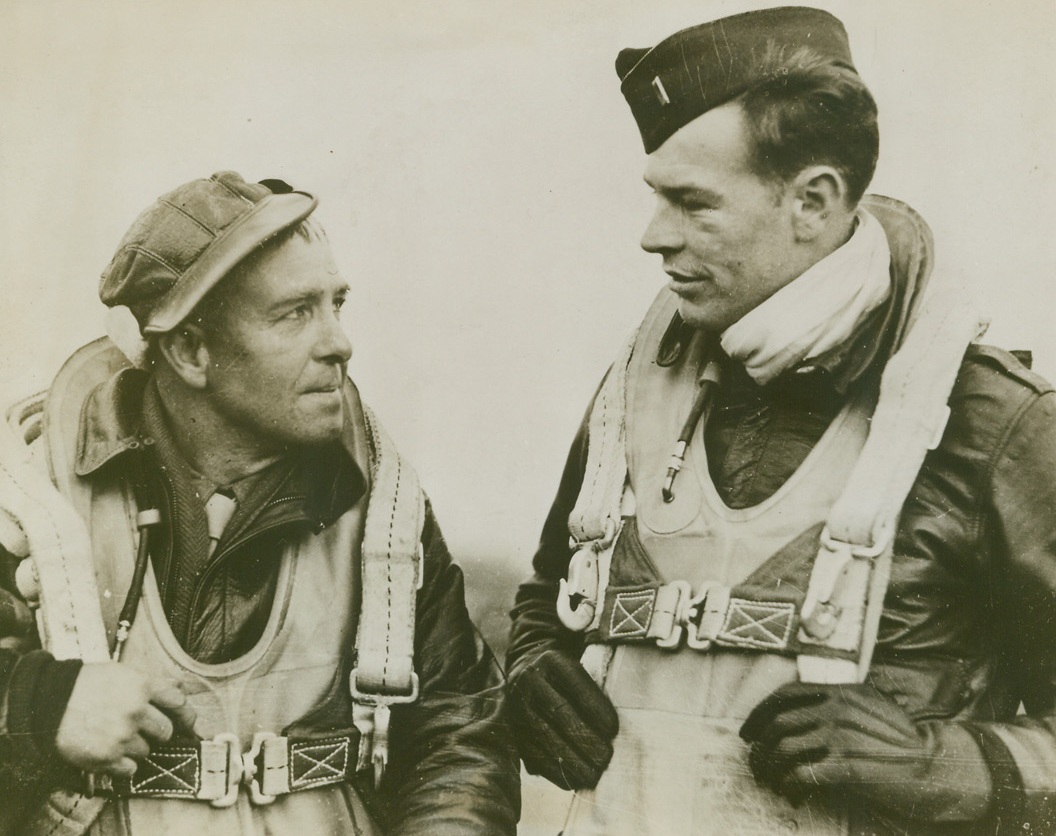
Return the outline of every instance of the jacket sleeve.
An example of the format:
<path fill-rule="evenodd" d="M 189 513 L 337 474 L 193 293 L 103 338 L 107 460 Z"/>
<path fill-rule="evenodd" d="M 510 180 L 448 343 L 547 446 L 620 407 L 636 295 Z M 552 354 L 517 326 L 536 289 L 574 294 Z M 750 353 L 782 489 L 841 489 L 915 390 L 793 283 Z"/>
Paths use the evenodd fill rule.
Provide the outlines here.
<path fill-rule="evenodd" d="M 504 716 L 502 674 L 491 653 L 472 624 L 465 603 L 462 570 L 452 560 L 428 503 L 422 541 L 424 552 L 424 583 L 418 594 L 415 633 L 415 667 L 420 679 L 420 697 L 416 703 L 392 708 L 391 761 L 379 792 L 386 832 L 403 836 L 457 836 L 514 834 L 520 810 L 519 770 Z"/>
<path fill-rule="evenodd" d="M 974 724 L 973 728 L 990 768 L 994 791 L 994 814 L 1001 823 L 1001 832 L 1056 833 L 1056 393 L 1049 392 L 1031 401 L 1016 421 L 992 466 L 990 509 L 995 521 L 998 561 L 993 573 L 997 612 L 1003 613 L 1002 638 L 1007 644 L 1002 653 L 1022 697 L 1022 710 L 1013 718 Z"/>
<path fill-rule="evenodd" d="M 584 649 L 583 634 L 568 630 L 560 621 L 555 610 L 559 579 L 566 577 L 572 553 L 569 543 L 568 520 L 577 500 L 583 480 L 586 465 L 588 442 L 589 408 L 571 447 L 556 496 L 543 527 L 539 545 L 533 559 L 533 575 L 519 586 L 511 613 L 512 625 L 505 666 L 511 679 L 527 664 L 545 650 L 558 649 L 577 659 Z"/>
<path fill-rule="evenodd" d="M 0 833 L 31 807 L 35 800 L 62 779 L 65 770 L 54 748 L 55 733 L 61 720 L 81 664 L 75 660 L 57 661 L 39 645 L 30 611 L 15 589 L 14 578 L 16 559 L 0 547 L 0 798 L 7 799 L 0 814 Z"/>

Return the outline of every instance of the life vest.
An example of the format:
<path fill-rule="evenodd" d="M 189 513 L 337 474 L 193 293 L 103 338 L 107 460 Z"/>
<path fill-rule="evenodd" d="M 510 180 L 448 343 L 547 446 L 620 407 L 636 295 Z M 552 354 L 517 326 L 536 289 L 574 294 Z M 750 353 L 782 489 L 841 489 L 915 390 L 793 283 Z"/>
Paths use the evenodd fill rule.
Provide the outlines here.
<path fill-rule="evenodd" d="M 91 833 L 377 833 L 376 828 L 351 781 L 360 770 L 379 779 L 387 752 L 388 705 L 417 698 L 417 678 L 413 668 L 414 606 L 421 575 L 420 537 L 424 520 L 424 499 L 415 476 L 349 382 L 344 395 L 354 428 L 354 459 L 371 483 L 363 497 L 327 529 L 289 543 L 283 553 L 270 618 L 257 645 L 242 657 L 216 666 L 199 663 L 183 651 L 169 627 L 152 571 L 148 569 L 138 614 L 121 659 L 152 676 L 178 681 L 197 713 L 195 732 L 202 739 L 154 747 L 129 782 L 115 782 L 113 801 L 60 789 L 25 827 L 25 833 L 74 834 Z M 55 486 L 92 533 L 86 539 L 68 538 L 58 560 L 40 560 L 30 541 L 22 568 L 30 599 L 35 587 L 45 645 L 61 655 L 99 661 L 99 642 L 112 645 L 123 597 L 131 582 L 138 538 L 135 501 L 125 480 L 78 479 L 73 471 L 80 411 L 88 392 L 124 364 L 112 345 L 103 339 L 77 352 L 60 372 L 47 397 L 42 436 Z M 55 603 L 76 599 L 81 622 L 54 613 Z M 83 552 L 89 550 L 94 573 L 87 588 L 71 589 L 71 582 L 84 582 Z M 46 528 L 47 515 L 22 515 L 20 529 Z M 349 677 L 347 661 L 355 655 L 358 664 Z M 53 495 L 46 502 L 62 508 Z"/>
<path fill-rule="evenodd" d="M 753 707 L 778 686 L 794 680 L 855 683 L 866 676 L 882 605 L 897 515 L 928 449 L 938 443 L 946 419 L 945 405 L 967 343 L 979 333 L 979 319 L 963 303 L 958 288 L 933 285 L 922 299 L 931 259 L 927 252 L 909 265 L 920 292 L 905 315 L 898 349 L 887 365 L 879 390 L 857 389 L 794 474 L 768 500 L 744 510 L 725 507 L 711 480 L 699 428 L 682 461 L 669 458 L 708 363 L 703 337 L 694 335 L 673 363 L 657 361 L 678 300 L 665 289 L 609 373 L 591 411 L 585 485 L 570 518 L 570 532 L 579 546 L 557 604 L 567 626 L 585 630 L 589 647 L 582 660 L 615 704 L 621 721 L 612 760 L 596 789 L 575 794 L 564 831 L 567 836 L 635 834 L 771 834 L 797 830 L 826 836 L 848 832 L 848 816 L 838 805 L 795 807 L 754 783 L 738 729 Z M 886 226 L 896 269 L 907 269 L 899 225 L 924 223 L 901 204 L 875 197 L 865 204 Z M 681 469 L 672 498 L 663 497 L 664 479 L 670 465 Z"/>

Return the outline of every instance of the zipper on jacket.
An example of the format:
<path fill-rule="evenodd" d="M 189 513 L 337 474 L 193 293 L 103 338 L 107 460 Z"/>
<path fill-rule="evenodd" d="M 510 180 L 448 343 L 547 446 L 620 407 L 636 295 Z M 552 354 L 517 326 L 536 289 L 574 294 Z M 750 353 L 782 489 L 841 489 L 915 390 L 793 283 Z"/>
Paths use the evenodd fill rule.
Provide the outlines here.
<path fill-rule="evenodd" d="M 221 567 L 228 562 L 231 555 L 237 552 L 249 543 L 265 534 L 299 521 L 299 517 L 288 515 L 282 519 L 277 520 L 255 529 L 231 543 L 208 564 L 197 580 L 189 604 L 186 624 L 182 641 L 184 647 L 188 647 L 190 640 L 190 631 L 196 620 L 196 616 L 202 596 L 207 586 L 219 572 Z M 304 496 L 297 495 L 277 498 L 270 500 L 261 507 L 261 514 L 266 509 L 288 502 L 304 499 Z"/>

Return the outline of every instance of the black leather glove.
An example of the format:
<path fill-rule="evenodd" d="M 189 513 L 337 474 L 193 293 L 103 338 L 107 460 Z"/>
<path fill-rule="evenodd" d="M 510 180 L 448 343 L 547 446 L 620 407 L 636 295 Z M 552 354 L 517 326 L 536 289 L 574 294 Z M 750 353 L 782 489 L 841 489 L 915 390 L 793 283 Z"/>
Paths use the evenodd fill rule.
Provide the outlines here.
<path fill-rule="evenodd" d="M 869 685 L 822 685 L 793 682 L 776 690 L 753 710 L 739 732 L 751 746 L 749 762 L 756 780 L 797 804 L 819 790 L 851 793 L 882 810 L 904 818 L 931 821 L 972 821 L 987 813 L 992 793 L 989 772 L 976 740 L 963 726 L 939 721 L 914 722 L 898 704 Z"/>
<path fill-rule="evenodd" d="M 547 650 L 527 664 L 511 678 L 508 691 L 514 735 L 528 773 L 541 775 L 563 789 L 581 789 L 594 787 L 611 759 L 613 752 L 612 742 L 618 730 L 618 717 L 609 699 L 576 660 L 557 650 Z"/>

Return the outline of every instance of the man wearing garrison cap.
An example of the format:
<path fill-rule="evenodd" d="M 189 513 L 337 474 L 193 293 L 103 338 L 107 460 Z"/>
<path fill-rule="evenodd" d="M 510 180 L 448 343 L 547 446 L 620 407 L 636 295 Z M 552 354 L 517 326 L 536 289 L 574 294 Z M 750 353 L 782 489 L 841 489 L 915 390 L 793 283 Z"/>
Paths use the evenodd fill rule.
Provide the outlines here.
<path fill-rule="evenodd" d="M 221 172 L 167 192 L 134 222 L 101 279 L 101 301 L 134 320 L 132 338 L 99 339 L 71 356 L 46 394 L 9 412 L 18 434 L 0 436 L 0 832 L 44 834 L 512 834 L 518 816 L 516 759 L 498 724 L 499 670 L 468 619 L 460 568 L 452 561 L 419 483 L 345 373 L 352 348 L 339 320 L 349 289 L 313 216 L 316 198 L 276 180 L 249 183 L 233 172 Z"/>
<path fill-rule="evenodd" d="M 983 330 L 955 277 L 934 261 L 930 230 L 914 211 L 894 199 L 866 194 L 879 148 L 876 105 L 855 69 L 842 23 L 823 11 L 798 7 L 746 13 L 681 31 L 649 49 L 625 49 L 615 61 L 622 90 L 641 133 L 657 209 L 640 243 L 660 257 L 669 281 L 604 378 L 574 443 L 528 579 L 517 592 L 508 662 L 511 713 L 524 765 L 574 794 L 563 834 L 912 833 L 1056 833 L 1056 410 L 1054 389 L 1007 352 L 975 342 Z"/>

